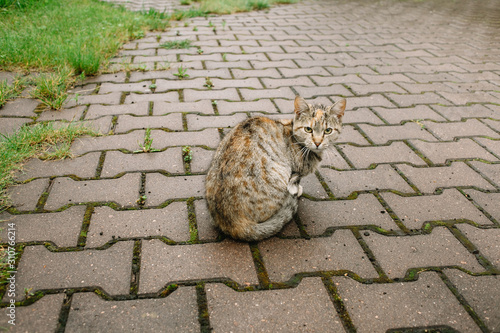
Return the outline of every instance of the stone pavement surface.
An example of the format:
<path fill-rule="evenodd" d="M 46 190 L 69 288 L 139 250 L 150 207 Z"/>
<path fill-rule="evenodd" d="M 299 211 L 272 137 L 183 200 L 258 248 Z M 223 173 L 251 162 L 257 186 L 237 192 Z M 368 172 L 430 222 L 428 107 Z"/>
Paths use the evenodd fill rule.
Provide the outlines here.
<path fill-rule="evenodd" d="M 188 20 L 163 33 L 155 32 L 126 45 L 111 64 L 116 71 L 86 80 L 61 112 L 39 112 L 36 100 L 20 99 L 0 109 L 0 131 L 9 132 L 22 124 L 48 120 L 62 122 L 83 120 L 97 128 L 104 136 L 79 138 L 72 146 L 75 159 L 49 162 L 31 160 L 17 177 L 19 184 L 9 189 L 15 206 L 2 214 L 2 243 L 8 243 L 8 223 L 15 225 L 18 259 L 14 296 L 3 295 L 3 307 L 15 299 L 16 332 L 114 332 L 118 331 L 221 332 L 500 332 L 500 10 L 496 1 L 467 2 L 441 1 L 306 1 L 262 11 Z M 303 181 L 305 191 L 296 218 L 276 237 L 251 245 L 226 239 L 212 227 L 204 200 L 204 177 L 215 149 L 228 128 L 251 116 L 291 117 L 294 95 L 329 104 L 344 96 L 348 104 L 342 136 L 316 173 Z M 162 43 L 187 39 L 192 42 L 190 49 L 165 49 Z M 152 153 L 141 152 L 148 135 L 152 140 Z M 167 2 L 151 1 L 145 5 L 159 8 Z M 143 8 L 143 1 L 127 2 L 133 8 Z M 8 327 L 9 316 L 2 315 L 1 326 Z M 177 78 L 181 66 L 190 77 Z"/>

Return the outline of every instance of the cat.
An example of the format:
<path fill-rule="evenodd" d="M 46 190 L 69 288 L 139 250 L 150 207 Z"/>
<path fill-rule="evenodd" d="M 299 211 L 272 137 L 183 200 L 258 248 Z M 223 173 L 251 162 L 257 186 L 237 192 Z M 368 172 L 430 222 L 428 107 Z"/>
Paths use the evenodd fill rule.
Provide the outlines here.
<path fill-rule="evenodd" d="M 294 119 L 274 120 L 264 117 L 249 118 L 236 126 L 224 137 L 217 149 L 206 177 L 206 194 L 207 206 L 215 224 L 222 232 L 237 240 L 250 241 L 258 241 L 272 236 L 280 231 L 284 225 L 290 221 L 297 210 L 298 200 L 302 193 L 301 178 L 315 171 L 324 150 L 330 148 L 341 132 L 346 100 L 342 99 L 328 107 L 319 104 L 311 105 L 298 95 L 294 102 Z"/>

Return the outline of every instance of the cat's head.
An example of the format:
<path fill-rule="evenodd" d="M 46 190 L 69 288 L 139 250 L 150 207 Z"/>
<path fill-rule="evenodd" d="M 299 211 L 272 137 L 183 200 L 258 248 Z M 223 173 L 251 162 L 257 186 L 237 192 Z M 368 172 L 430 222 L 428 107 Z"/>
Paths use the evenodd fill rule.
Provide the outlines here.
<path fill-rule="evenodd" d="M 307 104 L 303 97 L 297 96 L 294 103 L 295 111 L 295 116 L 293 124 L 293 133 L 296 140 L 302 145 L 315 152 L 320 152 L 332 146 L 333 142 L 336 141 L 342 129 L 342 119 L 346 105 L 346 100 L 342 98 L 334 104 L 330 106 L 325 106 L 317 104 Z"/>

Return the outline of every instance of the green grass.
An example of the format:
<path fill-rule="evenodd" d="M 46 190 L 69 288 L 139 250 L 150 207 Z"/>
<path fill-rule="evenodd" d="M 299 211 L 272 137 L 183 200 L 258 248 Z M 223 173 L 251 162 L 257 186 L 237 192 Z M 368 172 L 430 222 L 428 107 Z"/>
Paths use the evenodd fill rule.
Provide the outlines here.
<path fill-rule="evenodd" d="M 159 45 L 167 49 L 189 49 L 191 46 L 192 41 L 188 39 L 184 39 L 186 40 L 180 40 L 168 41 L 162 44 Z"/>
<path fill-rule="evenodd" d="M 13 99 L 19 96 L 28 83 L 28 80 L 20 76 L 16 76 L 11 84 L 7 83 L 7 80 L 0 81 L 0 108 L 5 105 L 8 100 Z"/>
<path fill-rule="evenodd" d="M 201 0 L 199 8 L 200 10 L 208 13 L 223 14 L 227 14 L 241 12 L 246 12 L 256 10 L 260 10 L 267 9 L 276 4 L 286 4 L 295 3 L 299 0 Z"/>
<path fill-rule="evenodd" d="M 9 206 L 9 199 L 6 190 L 8 186 L 12 185 L 14 180 L 13 176 L 15 171 L 22 169 L 22 165 L 28 158 L 37 157 L 43 159 L 58 159 L 71 157 L 70 146 L 74 139 L 83 135 L 97 135 L 94 131 L 82 125 L 77 125 L 71 124 L 59 128 L 55 128 L 52 123 L 39 123 L 32 126 L 23 126 L 18 131 L 11 135 L 7 136 L 0 134 L 0 212 Z"/>

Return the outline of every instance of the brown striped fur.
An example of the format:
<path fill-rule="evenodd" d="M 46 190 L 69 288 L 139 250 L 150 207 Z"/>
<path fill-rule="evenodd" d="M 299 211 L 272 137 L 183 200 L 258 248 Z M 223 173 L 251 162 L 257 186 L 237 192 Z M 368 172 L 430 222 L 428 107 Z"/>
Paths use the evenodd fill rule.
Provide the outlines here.
<path fill-rule="evenodd" d="M 300 179 L 314 171 L 321 160 L 323 151 L 331 146 L 340 133 L 346 103 L 344 99 L 329 107 L 307 104 L 303 98 L 297 96 L 295 100 L 295 115 L 293 120 L 274 120 L 264 117 L 257 117 L 248 119 L 239 124 L 224 137 L 217 150 L 206 178 L 206 197 L 209 210 L 217 227 L 223 232 L 236 239 L 254 241 L 269 237 L 280 231 L 284 225 L 290 221 L 296 212 L 298 199 L 302 192 Z"/>

